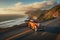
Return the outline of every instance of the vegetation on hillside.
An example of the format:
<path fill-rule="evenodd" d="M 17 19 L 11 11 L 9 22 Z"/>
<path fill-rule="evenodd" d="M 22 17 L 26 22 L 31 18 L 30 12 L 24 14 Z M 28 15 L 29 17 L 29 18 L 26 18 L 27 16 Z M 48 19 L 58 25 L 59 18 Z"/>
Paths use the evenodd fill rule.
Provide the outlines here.
<path fill-rule="evenodd" d="M 60 4 L 58 5 L 57 5 L 52 8 L 48 10 L 37 10 L 33 11 L 33 10 L 26 13 L 27 14 L 28 14 L 32 19 L 35 15 L 37 18 L 40 22 L 52 19 L 56 17 L 59 17 L 60 15 Z"/>

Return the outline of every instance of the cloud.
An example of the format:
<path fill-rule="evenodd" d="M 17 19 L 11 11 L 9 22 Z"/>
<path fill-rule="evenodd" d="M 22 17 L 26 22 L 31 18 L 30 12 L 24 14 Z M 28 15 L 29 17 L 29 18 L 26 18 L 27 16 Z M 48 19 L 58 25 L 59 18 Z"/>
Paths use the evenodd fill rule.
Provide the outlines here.
<path fill-rule="evenodd" d="M 17 6 L 23 5 L 22 4 L 22 2 L 18 2 L 14 5 Z"/>
<path fill-rule="evenodd" d="M 26 15 L 24 13 L 30 10 L 41 9 L 47 8 L 46 7 L 54 4 L 54 2 L 52 1 L 43 1 L 41 2 L 36 2 L 29 4 L 25 4 L 21 2 L 18 2 L 11 7 L 5 8 L 0 8 L 0 14 L 15 14 Z"/>

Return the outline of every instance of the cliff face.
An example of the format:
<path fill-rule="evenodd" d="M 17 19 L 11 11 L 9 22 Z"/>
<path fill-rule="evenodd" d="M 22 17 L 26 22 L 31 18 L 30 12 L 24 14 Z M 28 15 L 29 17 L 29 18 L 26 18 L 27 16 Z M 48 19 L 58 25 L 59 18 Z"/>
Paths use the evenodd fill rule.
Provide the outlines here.
<path fill-rule="evenodd" d="M 60 17 L 60 4 L 58 5 L 57 5 L 52 8 L 48 10 L 39 10 L 31 11 L 27 12 L 28 15 L 33 18 L 35 16 L 39 19 L 37 20 L 43 21 L 51 19 L 55 17 Z"/>
<path fill-rule="evenodd" d="M 57 5 L 49 10 L 45 15 L 44 17 L 48 19 L 54 17 L 59 17 L 60 15 L 60 4 L 58 5 Z"/>
<path fill-rule="evenodd" d="M 32 11 L 28 11 L 26 14 L 30 15 L 28 16 L 32 18 L 37 17 L 38 19 L 42 17 L 47 11 L 48 10 L 30 10 Z"/>
<path fill-rule="evenodd" d="M 49 12 L 46 12 L 42 18 L 39 18 L 40 21 L 44 21 L 49 20 L 53 18 L 60 17 L 60 4 L 58 5 L 57 5 L 52 8 L 47 11 Z"/>

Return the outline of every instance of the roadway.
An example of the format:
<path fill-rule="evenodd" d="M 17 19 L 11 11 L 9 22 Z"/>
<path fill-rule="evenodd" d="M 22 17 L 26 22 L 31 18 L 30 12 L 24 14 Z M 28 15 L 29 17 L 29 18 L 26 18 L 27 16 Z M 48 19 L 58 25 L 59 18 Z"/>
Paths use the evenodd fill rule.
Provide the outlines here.
<path fill-rule="evenodd" d="M 0 40 L 60 40 L 60 34 L 52 33 L 51 32 L 47 32 L 47 31 L 38 31 L 38 32 L 34 32 L 33 30 L 26 26 L 26 27 L 22 27 L 20 26 L 19 28 L 16 28 L 12 30 L 9 30 L 5 32 L 2 32 L 0 33 Z M 20 27 L 21 27 L 21 28 Z"/>
<path fill-rule="evenodd" d="M 20 28 L 17 28 L 13 30 L 9 30 L 6 32 L 0 33 L 0 40 L 56 40 L 57 36 L 60 35 L 60 34 L 53 33 L 42 31 L 35 32 L 31 29 L 27 27 L 22 28 L 24 27 Z M 58 37 L 59 39 L 57 40 L 60 40 L 60 36 Z"/>
<path fill-rule="evenodd" d="M 21 33 L 25 31 L 30 30 L 30 28 L 26 27 L 22 28 L 24 27 L 20 28 L 18 28 L 11 30 L 9 30 L 5 32 L 1 32 L 0 35 L 0 40 L 4 40 L 9 37 L 17 34 Z"/>

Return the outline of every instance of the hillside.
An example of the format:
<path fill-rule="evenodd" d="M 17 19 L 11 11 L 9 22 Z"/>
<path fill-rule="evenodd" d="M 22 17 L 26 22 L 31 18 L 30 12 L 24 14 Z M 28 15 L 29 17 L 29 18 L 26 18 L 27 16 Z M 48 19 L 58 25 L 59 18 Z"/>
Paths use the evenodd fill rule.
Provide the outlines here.
<path fill-rule="evenodd" d="M 35 15 L 40 22 L 52 19 L 56 17 L 59 17 L 60 15 L 60 4 L 58 5 L 57 5 L 48 10 L 38 10 L 40 9 L 36 10 L 32 10 L 27 12 L 28 13 L 25 13 L 29 15 L 29 17 L 33 18 Z"/>
<path fill-rule="evenodd" d="M 58 17 L 60 16 L 60 4 L 58 5 L 57 5 L 49 10 L 44 16 L 44 18 L 51 19 L 49 18 Z"/>
<path fill-rule="evenodd" d="M 43 17 L 48 10 L 41 10 L 37 9 L 39 10 L 32 10 L 25 13 L 28 14 L 29 18 L 30 16 L 32 20 L 33 18 L 36 17 L 39 19 Z"/>

